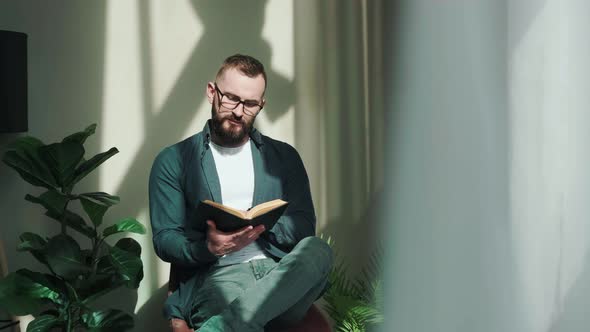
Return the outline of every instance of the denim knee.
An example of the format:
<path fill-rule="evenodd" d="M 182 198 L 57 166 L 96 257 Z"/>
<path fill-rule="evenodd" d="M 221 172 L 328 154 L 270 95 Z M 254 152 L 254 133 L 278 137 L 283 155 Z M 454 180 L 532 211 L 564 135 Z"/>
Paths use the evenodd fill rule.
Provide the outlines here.
<path fill-rule="evenodd" d="M 311 236 L 303 239 L 295 246 L 293 252 L 298 252 L 300 255 L 304 265 L 308 267 L 314 267 L 314 271 L 318 271 L 323 276 L 327 275 L 332 267 L 333 261 L 333 252 L 331 247 L 323 240 L 315 236 Z"/>

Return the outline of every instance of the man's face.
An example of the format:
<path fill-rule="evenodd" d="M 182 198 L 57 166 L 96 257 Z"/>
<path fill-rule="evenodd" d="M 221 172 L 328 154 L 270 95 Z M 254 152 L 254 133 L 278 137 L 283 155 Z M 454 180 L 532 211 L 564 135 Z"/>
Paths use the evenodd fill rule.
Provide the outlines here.
<path fill-rule="evenodd" d="M 236 108 L 232 110 L 221 103 L 222 94 L 225 95 L 224 100 L 230 99 L 243 101 L 250 105 L 257 102 L 262 106 L 264 102 L 263 97 L 265 86 L 264 77 L 261 75 L 251 78 L 245 75 L 236 69 L 231 68 L 227 70 L 218 78 L 216 83 L 210 82 L 207 87 L 207 96 L 209 101 L 212 105 L 212 130 L 218 144 L 229 147 L 238 146 L 246 142 L 258 112 L 251 115 L 246 114 L 243 103 L 238 104 Z"/>

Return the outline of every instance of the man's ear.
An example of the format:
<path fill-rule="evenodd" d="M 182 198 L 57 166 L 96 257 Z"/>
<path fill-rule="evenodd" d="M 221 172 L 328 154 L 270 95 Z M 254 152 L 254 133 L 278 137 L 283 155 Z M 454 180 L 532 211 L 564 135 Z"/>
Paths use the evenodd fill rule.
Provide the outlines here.
<path fill-rule="evenodd" d="M 214 99 L 216 92 L 215 86 L 213 82 L 208 82 L 206 89 L 206 92 L 207 98 L 210 104 L 213 104 Z"/>

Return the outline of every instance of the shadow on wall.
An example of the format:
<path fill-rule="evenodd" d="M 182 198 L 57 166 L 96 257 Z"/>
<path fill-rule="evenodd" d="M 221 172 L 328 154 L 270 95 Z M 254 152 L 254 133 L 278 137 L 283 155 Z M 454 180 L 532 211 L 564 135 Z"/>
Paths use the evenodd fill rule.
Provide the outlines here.
<path fill-rule="evenodd" d="M 164 303 L 166 299 L 168 290 L 168 283 L 167 283 L 155 291 L 150 298 L 141 308 L 137 313 L 135 319 L 135 324 L 134 331 L 169 331 L 169 322 L 164 317 L 162 312 Z"/>

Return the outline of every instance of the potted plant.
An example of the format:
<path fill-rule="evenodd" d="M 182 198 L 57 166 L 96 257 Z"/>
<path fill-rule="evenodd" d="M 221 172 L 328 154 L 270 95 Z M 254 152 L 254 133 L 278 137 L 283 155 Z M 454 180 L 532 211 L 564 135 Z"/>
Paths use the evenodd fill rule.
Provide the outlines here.
<path fill-rule="evenodd" d="M 334 330 L 341 332 L 363 332 L 373 330 L 383 324 L 383 303 L 381 258 L 383 254 L 379 246 L 372 254 L 366 265 L 362 268 L 360 276 L 353 279 L 348 276 L 348 269 L 341 259 L 336 258 L 336 263 L 330 272 L 329 277 L 330 286 L 323 296 L 325 303 L 325 309 L 334 322 Z M 326 241 L 334 250 L 334 243 L 329 236 Z"/>
<path fill-rule="evenodd" d="M 44 207 L 46 216 L 60 224 L 59 233 L 45 236 L 30 232 L 22 233 L 17 250 L 30 253 L 48 269 L 45 273 L 22 269 L 9 274 L 0 281 L 0 307 L 15 316 L 31 314 L 36 317 L 28 326 L 27 331 L 73 330 L 107 331 L 124 331 L 133 327 L 133 316 L 119 310 L 94 310 L 91 305 L 95 299 L 119 287 L 137 289 L 143 277 L 143 266 L 140 258 L 141 247 L 133 238 L 122 238 L 112 246 L 104 240 L 115 234 L 127 232 L 145 234 L 145 227 L 135 219 L 129 218 L 121 220 L 107 227 L 103 227 L 103 218 L 108 209 L 119 202 L 119 197 L 103 192 L 74 193 L 75 185 L 107 160 L 118 152 L 116 147 L 85 160 L 85 140 L 95 132 L 96 123 L 84 130 L 65 137 L 62 141 L 46 145 L 40 140 L 30 136 L 19 138 L 9 146 L 3 157 L 3 162 L 18 172 L 22 179 L 31 184 L 46 189 L 40 196 L 26 195 L 26 200 Z M 73 203 L 80 204 L 85 216 L 78 214 L 70 208 Z M 83 246 L 71 235 L 77 232 L 88 246 Z"/>

